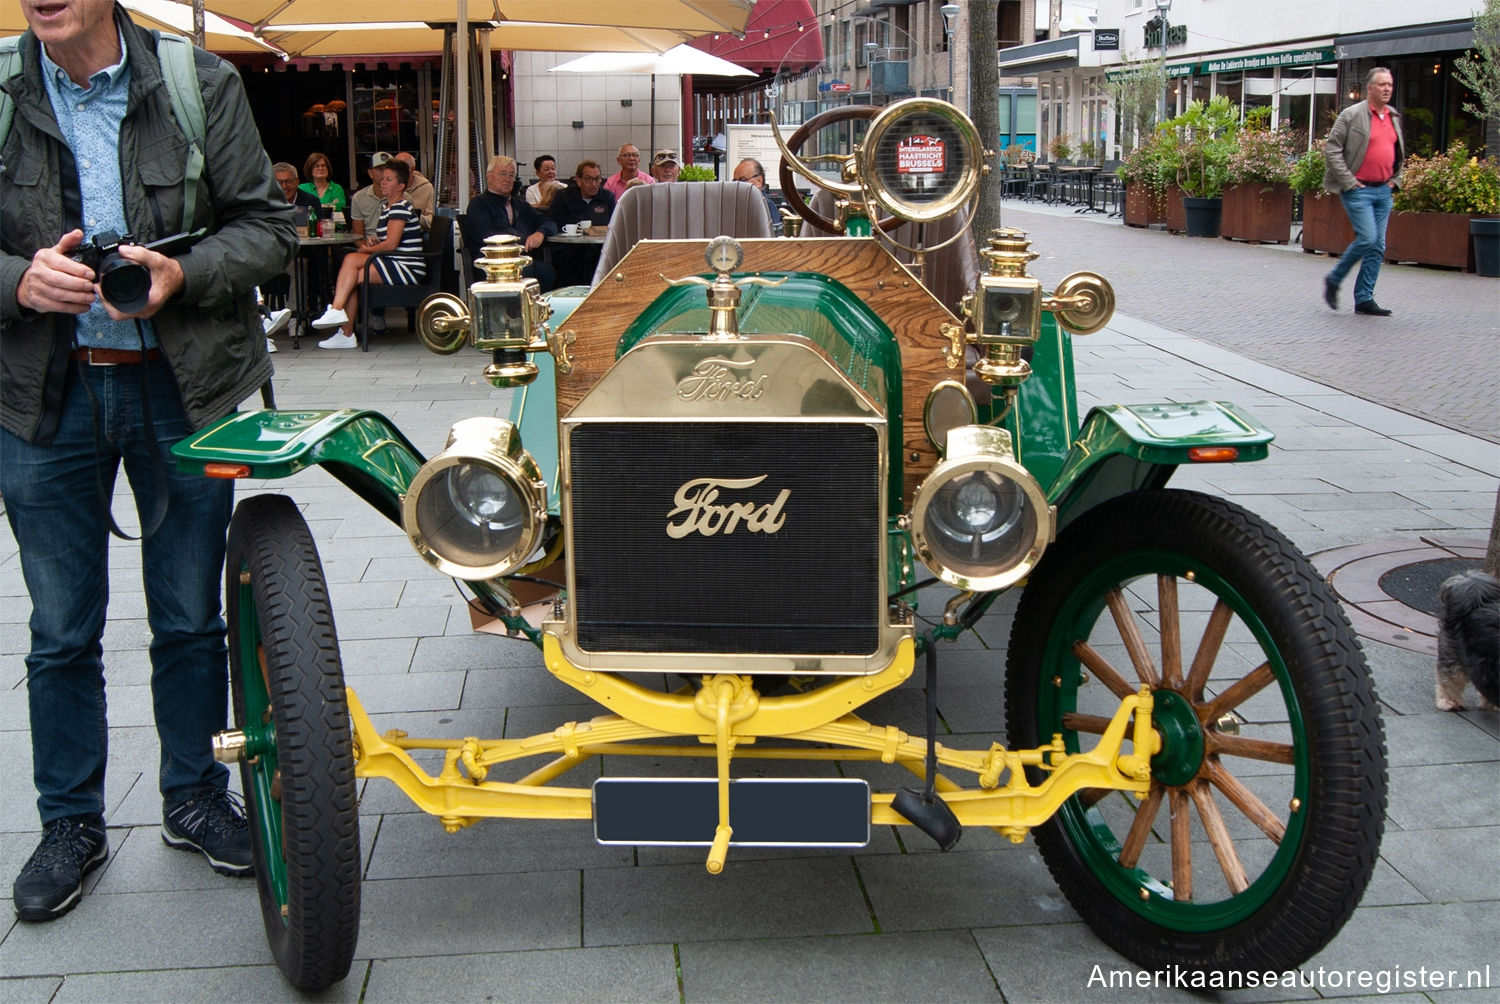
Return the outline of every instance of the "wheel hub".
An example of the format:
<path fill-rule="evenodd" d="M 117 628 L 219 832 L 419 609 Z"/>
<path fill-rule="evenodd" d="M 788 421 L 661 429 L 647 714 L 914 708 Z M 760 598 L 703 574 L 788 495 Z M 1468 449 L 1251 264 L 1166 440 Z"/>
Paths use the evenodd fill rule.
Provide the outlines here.
<path fill-rule="evenodd" d="M 1193 704 L 1175 690 L 1159 689 L 1153 692 L 1152 724 L 1161 737 L 1162 748 L 1151 760 L 1153 778 L 1163 784 L 1174 787 L 1186 784 L 1196 776 L 1203 760 L 1205 749 L 1204 735 Z"/>

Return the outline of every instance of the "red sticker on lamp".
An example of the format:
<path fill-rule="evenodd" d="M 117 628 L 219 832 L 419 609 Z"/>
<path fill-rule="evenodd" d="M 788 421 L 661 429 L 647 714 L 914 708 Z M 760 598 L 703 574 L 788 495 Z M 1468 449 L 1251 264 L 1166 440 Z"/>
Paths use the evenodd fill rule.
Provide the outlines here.
<path fill-rule="evenodd" d="M 946 149 L 944 141 L 937 136 L 927 135 L 914 135 L 906 138 L 899 143 L 896 150 L 896 168 L 898 174 L 925 174 L 940 173 L 946 170 Z"/>

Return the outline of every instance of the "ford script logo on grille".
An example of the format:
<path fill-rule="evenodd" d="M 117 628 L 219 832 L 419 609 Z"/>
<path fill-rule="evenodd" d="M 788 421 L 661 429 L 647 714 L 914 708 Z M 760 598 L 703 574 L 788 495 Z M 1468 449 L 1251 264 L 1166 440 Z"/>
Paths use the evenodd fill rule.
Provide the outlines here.
<path fill-rule="evenodd" d="M 753 400 L 760 398 L 765 391 L 769 376 L 764 374 L 757 378 L 750 374 L 741 374 L 734 371 L 752 367 L 754 360 L 732 360 L 720 357 L 710 357 L 699 362 L 688 376 L 679 381 L 676 395 L 684 401 L 724 401 L 732 399 Z"/>
<path fill-rule="evenodd" d="M 773 534 L 781 529 L 785 521 L 782 509 L 790 496 L 790 489 L 782 489 L 773 501 L 759 504 L 752 500 L 717 502 L 721 491 L 735 491 L 751 488 L 765 480 L 767 474 L 755 478 L 739 479 L 698 478 L 684 483 L 677 491 L 674 498 L 675 508 L 668 513 L 666 532 L 673 539 L 681 539 L 695 532 L 708 536 L 733 533 L 742 524 L 747 531 Z M 672 522 L 678 516 L 682 517 L 682 522 Z"/>

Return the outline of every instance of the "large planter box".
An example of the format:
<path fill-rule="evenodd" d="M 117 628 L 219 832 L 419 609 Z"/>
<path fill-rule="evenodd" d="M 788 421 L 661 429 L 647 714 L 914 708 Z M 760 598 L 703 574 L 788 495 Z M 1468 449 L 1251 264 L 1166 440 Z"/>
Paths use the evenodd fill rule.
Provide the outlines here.
<path fill-rule="evenodd" d="M 1144 227 L 1165 222 L 1164 200 L 1148 186 L 1141 183 L 1128 183 L 1125 188 L 1125 206 L 1123 220 L 1126 226 Z"/>
<path fill-rule="evenodd" d="M 1226 186 L 1224 190 L 1220 232 L 1225 239 L 1270 243 L 1285 243 L 1289 241 L 1292 216 L 1292 191 L 1287 184 L 1246 183 Z"/>
<path fill-rule="evenodd" d="M 1168 231 L 1175 233 L 1185 233 L 1187 229 L 1186 216 L 1182 202 L 1184 194 L 1180 186 L 1172 185 L 1165 192 L 1166 210 L 1165 226 Z"/>
<path fill-rule="evenodd" d="M 1387 226 L 1385 259 L 1389 262 L 1405 262 L 1462 269 L 1474 271 L 1469 228 L 1470 214 L 1393 212 Z"/>
<path fill-rule="evenodd" d="M 1304 252 L 1322 252 L 1340 255 L 1355 238 L 1339 197 L 1325 193 L 1319 196 L 1314 192 L 1307 192 L 1303 198 L 1303 220 L 1302 243 Z"/>

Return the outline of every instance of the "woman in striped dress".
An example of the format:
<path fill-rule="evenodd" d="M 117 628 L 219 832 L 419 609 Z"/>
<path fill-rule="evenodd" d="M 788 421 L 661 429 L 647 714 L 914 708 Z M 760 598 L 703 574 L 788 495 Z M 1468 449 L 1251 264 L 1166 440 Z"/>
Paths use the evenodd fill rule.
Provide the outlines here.
<path fill-rule="evenodd" d="M 390 160 L 381 169 L 381 191 L 385 201 L 375 235 L 367 238 L 366 244 L 344 258 L 336 280 L 333 300 L 326 312 L 311 324 L 316 329 L 341 329 L 319 343 L 319 347 L 334 349 L 357 348 L 351 317 L 358 311 L 358 292 L 361 281 L 390 285 L 418 284 L 425 280 L 424 238 L 417 212 L 404 195 L 410 176 L 410 168 L 402 161 Z M 373 265 L 366 276 L 366 265 L 373 257 Z"/>

